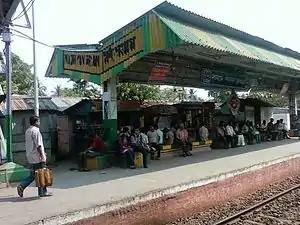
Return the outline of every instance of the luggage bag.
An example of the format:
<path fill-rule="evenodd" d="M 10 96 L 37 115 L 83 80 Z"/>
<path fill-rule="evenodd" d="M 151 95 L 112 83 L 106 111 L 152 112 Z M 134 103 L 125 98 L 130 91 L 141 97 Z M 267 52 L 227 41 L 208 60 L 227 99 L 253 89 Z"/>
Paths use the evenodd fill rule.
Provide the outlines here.
<path fill-rule="evenodd" d="M 53 182 L 53 174 L 51 169 L 47 168 L 43 168 L 35 171 L 35 181 L 36 187 L 47 187 L 52 186 Z"/>

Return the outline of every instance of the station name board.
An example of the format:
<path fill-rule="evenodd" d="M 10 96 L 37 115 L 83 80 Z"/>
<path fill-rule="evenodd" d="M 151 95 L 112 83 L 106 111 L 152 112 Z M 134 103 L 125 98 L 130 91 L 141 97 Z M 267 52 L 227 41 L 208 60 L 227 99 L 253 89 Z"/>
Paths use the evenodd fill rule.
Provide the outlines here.
<path fill-rule="evenodd" d="M 99 74 L 103 72 L 103 69 L 102 56 L 101 52 L 78 52 L 64 51 L 63 58 L 64 56 L 64 69 L 67 70 L 79 71 L 80 72 L 95 74 Z"/>
<path fill-rule="evenodd" d="M 104 46 L 103 50 L 97 52 L 65 51 L 63 53 L 64 66 L 64 70 L 70 70 L 75 71 L 92 74 L 100 74 L 127 60 L 133 56 L 143 51 L 144 49 L 143 38 L 143 32 L 141 26 L 129 32 L 123 37 L 117 41 L 109 40 L 110 45 Z"/>
<path fill-rule="evenodd" d="M 144 40 L 142 28 L 140 26 L 139 28 L 135 28 L 132 32 L 129 33 L 123 38 L 114 43 L 113 41 L 110 41 L 111 45 L 107 46 L 104 46 L 103 55 L 103 67 L 104 71 L 108 70 L 113 67 L 127 60 L 131 57 L 143 51 L 144 50 L 144 46 L 143 41 Z"/>
<path fill-rule="evenodd" d="M 247 80 L 240 77 L 236 77 L 232 75 L 226 74 L 224 74 L 220 72 L 212 71 L 207 69 L 203 69 L 201 72 L 201 78 L 200 78 L 202 83 L 214 85 L 224 86 L 236 88 L 247 88 Z"/>

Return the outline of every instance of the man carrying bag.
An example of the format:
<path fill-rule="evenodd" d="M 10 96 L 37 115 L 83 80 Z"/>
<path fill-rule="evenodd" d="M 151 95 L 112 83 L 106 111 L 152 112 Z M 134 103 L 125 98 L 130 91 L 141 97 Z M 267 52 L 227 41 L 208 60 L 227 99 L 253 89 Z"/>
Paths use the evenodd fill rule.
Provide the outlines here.
<path fill-rule="evenodd" d="M 24 190 L 35 180 L 35 171 L 46 167 L 46 154 L 44 150 L 43 140 L 39 127 L 40 124 L 39 117 L 35 116 L 31 116 L 30 119 L 30 126 L 26 131 L 25 135 L 26 151 L 26 156 L 28 161 L 31 166 L 31 169 L 30 176 L 21 181 L 20 185 L 17 188 L 17 192 L 20 197 L 23 197 Z M 42 187 L 38 187 L 38 196 L 41 197 L 47 197 L 52 196 L 52 194 L 47 192 L 47 188 L 44 186 Z"/>

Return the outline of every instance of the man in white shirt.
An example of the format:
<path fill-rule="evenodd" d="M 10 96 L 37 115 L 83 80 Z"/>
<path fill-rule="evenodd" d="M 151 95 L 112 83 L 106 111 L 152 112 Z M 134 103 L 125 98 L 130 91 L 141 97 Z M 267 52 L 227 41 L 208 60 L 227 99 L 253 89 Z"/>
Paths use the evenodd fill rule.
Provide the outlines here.
<path fill-rule="evenodd" d="M 225 132 L 226 134 L 227 141 L 230 146 L 228 147 L 233 147 L 231 148 L 235 147 L 235 140 L 234 142 L 236 134 L 232 126 L 232 122 L 229 122 L 226 127 L 225 130 L 227 131 Z"/>
<path fill-rule="evenodd" d="M 26 188 L 35 180 L 35 170 L 43 168 L 47 167 L 46 166 L 46 160 L 47 160 L 45 151 L 44 150 L 43 139 L 39 129 L 40 121 L 39 122 L 39 117 L 35 116 L 31 116 L 30 119 L 30 126 L 26 131 L 25 136 L 25 140 L 26 156 L 28 161 L 31 166 L 31 169 L 30 176 L 24 179 L 17 188 L 17 192 L 20 197 L 23 197 L 23 193 Z M 46 187 L 39 187 L 38 189 L 38 193 L 39 197 L 48 197 L 53 195 L 49 193 L 48 194 Z"/>
<path fill-rule="evenodd" d="M 154 127 L 155 126 L 150 126 L 150 128 L 148 132 L 147 131 L 147 136 L 151 147 L 157 151 L 157 155 L 156 159 L 159 159 L 160 157 L 160 149 L 158 143 L 159 145 L 159 137 L 157 131 Z M 151 150 L 151 158 L 153 161 L 154 157 L 154 150 Z"/>
<path fill-rule="evenodd" d="M 156 130 L 158 138 L 158 144 L 157 155 L 157 159 L 160 159 L 161 151 L 162 147 L 164 143 L 164 135 L 162 131 L 158 128 L 158 127 L 157 125 Z"/>
<path fill-rule="evenodd" d="M 199 130 L 199 133 L 200 141 L 207 141 L 209 133 L 208 129 L 206 128 L 203 122 L 201 122 Z"/>

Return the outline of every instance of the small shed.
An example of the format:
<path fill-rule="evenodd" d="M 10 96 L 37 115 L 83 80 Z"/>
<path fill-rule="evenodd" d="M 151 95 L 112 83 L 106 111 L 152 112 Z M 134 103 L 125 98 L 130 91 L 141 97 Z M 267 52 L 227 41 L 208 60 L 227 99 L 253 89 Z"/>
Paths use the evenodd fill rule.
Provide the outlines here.
<path fill-rule="evenodd" d="M 12 95 L 12 114 L 13 118 L 12 141 L 12 148 L 14 160 L 17 164 L 26 165 L 27 163 L 25 151 L 25 132 L 29 125 L 29 119 L 34 113 L 34 98 L 32 97 L 17 95 Z M 44 146 L 48 157 L 51 157 L 52 153 L 57 150 L 57 120 L 58 116 L 62 114 L 62 110 L 69 107 L 73 102 L 63 98 L 57 99 L 59 98 L 45 97 L 39 97 L 40 124 L 40 130 L 43 136 Z M 3 102 L 0 106 L 1 113 L 0 116 L 0 123 L 3 130 L 4 134 L 6 133 L 5 118 L 5 103 Z M 64 102 L 64 104 L 59 104 L 60 102 Z M 57 101 L 53 101 L 54 98 Z"/>
<path fill-rule="evenodd" d="M 58 122 L 59 127 L 58 131 L 59 133 L 58 138 L 59 138 L 58 142 L 60 147 L 60 155 L 66 157 L 74 156 L 80 151 L 84 150 L 87 146 L 84 136 L 91 130 L 101 133 L 102 131 L 102 99 L 83 99 L 67 109 L 63 111 L 63 116 L 60 116 Z M 138 101 L 127 101 L 119 100 L 117 108 L 118 108 L 118 125 L 119 127 L 131 124 L 134 126 L 140 123 L 141 107 L 141 103 Z"/>

